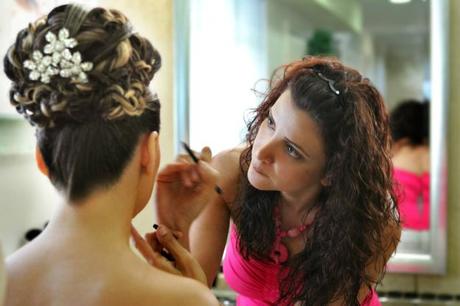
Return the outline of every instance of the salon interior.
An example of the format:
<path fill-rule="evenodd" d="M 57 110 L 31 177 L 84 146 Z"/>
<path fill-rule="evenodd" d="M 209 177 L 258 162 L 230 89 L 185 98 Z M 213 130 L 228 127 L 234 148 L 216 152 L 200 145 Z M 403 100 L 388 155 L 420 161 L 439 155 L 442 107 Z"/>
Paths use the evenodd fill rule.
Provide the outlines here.
<path fill-rule="evenodd" d="M 426 126 L 429 136 L 426 141 L 428 167 L 424 198 L 420 195 L 418 211 L 423 217 L 404 227 L 399 246 L 387 265 L 386 273 L 377 289 L 381 304 L 386 305 L 460 305 L 460 168 L 460 143 L 454 130 L 460 130 L 460 121 L 455 119 L 460 112 L 460 59 L 457 55 L 460 51 L 460 1 L 452 0 L 90 0 L 78 1 L 90 6 L 103 6 L 122 10 L 133 22 L 137 29 L 153 42 L 162 55 L 162 67 L 153 84 L 162 102 L 162 129 L 161 134 L 162 164 L 170 163 L 181 150 L 180 141 L 185 139 L 194 149 L 209 145 L 215 153 L 238 145 L 243 139 L 248 111 L 261 101 L 257 91 L 263 91 L 264 82 L 276 67 L 309 54 L 324 54 L 336 56 L 347 65 L 355 67 L 370 79 L 382 94 L 389 112 L 408 100 L 416 100 L 427 106 Z M 45 226 L 59 197 L 47 180 L 36 168 L 34 157 L 35 143 L 31 127 L 20 118 L 9 104 L 7 95 L 9 83 L 2 72 L 0 79 L 0 245 L 4 258 L 36 237 Z M 0 2 L 0 50 L 2 55 L 21 26 L 64 1 L 52 0 L 6 0 Z M 219 274 L 212 289 L 223 305 L 235 305 L 235 295 Z M 143 233 L 148 232 L 155 217 L 153 208 L 147 206 L 133 221 Z M 0 293 L 6 286 L 3 277 L 0 283 Z"/>

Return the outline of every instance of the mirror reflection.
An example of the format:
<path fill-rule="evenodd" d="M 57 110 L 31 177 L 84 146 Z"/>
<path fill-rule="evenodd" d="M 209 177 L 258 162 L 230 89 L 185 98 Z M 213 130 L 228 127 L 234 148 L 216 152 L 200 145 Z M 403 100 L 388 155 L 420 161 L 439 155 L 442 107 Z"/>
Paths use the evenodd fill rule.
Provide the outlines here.
<path fill-rule="evenodd" d="M 390 114 L 390 123 L 393 140 L 392 151 L 392 158 L 394 169 L 393 173 L 401 220 L 404 230 L 399 247 L 399 251 L 415 253 L 428 253 L 430 221 L 430 163 L 429 140 L 429 104 L 414 100 L 406 100 L 399 103 Z"/>

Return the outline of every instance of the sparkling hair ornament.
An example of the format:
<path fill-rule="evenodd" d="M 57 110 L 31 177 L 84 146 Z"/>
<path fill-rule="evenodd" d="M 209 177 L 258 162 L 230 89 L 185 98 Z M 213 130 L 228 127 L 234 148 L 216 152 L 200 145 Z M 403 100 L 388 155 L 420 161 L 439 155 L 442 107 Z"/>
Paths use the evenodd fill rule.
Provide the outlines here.
<path fill-rule="evenodd" d="M 64 78 L 71 78 L 72 81 L 76 81 L 82 83 L 87 83 L 87 72 L 93 69 L 93 63 L 89 62 L 82 62 L 81 54 L 78 51 L 73 53 L 70 50 L 78 45 L 75 38 L 69 37 L 69 30 L 66 28 L 61 28 L 58 33 L 58 37 L 50 31 L 46 34 L 45 38 L 48 43 L 45 46 L 42 52 L 38 50 L 33 51 L 32 58 L 23 62 L 24 67 L 30 70 L 29 79 L 36 81 L 40 81 L 43 83 L 49 83 L 52 76 L 58 75 Z"/>

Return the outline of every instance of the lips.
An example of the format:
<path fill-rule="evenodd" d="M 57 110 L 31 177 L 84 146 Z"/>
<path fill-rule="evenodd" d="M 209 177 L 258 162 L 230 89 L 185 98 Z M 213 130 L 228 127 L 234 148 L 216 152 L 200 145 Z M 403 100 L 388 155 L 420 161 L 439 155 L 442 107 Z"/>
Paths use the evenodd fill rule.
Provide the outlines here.
<path fill-rule="evenodd" d="M 256 172 L 261 175 L 266 176 L 266 175 L 263 171 L 259 165 L 252 163 L 251 165 L 255 172 Z"/>

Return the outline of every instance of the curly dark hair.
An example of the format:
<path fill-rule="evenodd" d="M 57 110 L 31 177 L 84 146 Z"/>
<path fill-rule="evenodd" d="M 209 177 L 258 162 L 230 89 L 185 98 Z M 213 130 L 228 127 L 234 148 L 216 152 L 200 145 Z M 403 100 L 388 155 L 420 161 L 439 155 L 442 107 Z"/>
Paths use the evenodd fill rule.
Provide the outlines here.
<path fill-rule="evenodd" d="M 392 180 L 392 166 L 389 152 L 391 139 L 387 114 L 383 100 L 376 88 L 355 70 L 344 66 L 336 58 L 322 57 L 309 57 L 280 67 L 272 76 L 269 89 L 263 102 L 255 111 L 255 115 L 248 125 L 247 141 L 249 145 L 240 158 L 241 171 L 246 171 L 251 161 L 251 152 L 258 129 L 267 116 L 270 109 L 285 90 L 290 90 L 295 105 L 309 114 L 319 126 L 325 143 L 326 153 L 325 175 L 331 183 L 321 189 L 316 201 L 304 217 L 313 209 L 318 209 L 314 222 L 304 236 L 306 243 L 304 250 L 293 256 L 284 264 L 280 278 L 280 293 L 279 302 L 299 302 L 303 305 L 325 305 L 341 297 L 346 305 L 358 305 L 358 293 L 363 283 L 369 287 L 380 281 L 367 273 L 365 268 L 372 262 L 385 262 L 384 254 L 396 248 L 399 237 L 386 237 L 385 230 L 388 226 L 400 226 Z M 235 203 L 232 213 L 238 230 L 239 248 L 245 258 L 251 257 L 268 260 L 275 239 L 274 209 L 280 198 L 279 192 L 272 191 L 268 192 L 255 189 L 246 179 L 241 187 L 240 200 Z M 341 92 L 337 96 L 323 77 L 334 81 L 333 87 Z"/>
<path fill-rule="evenodd" d="M 148 86 L 161 65 L 161 58 L 158 52 L 147 39 L 132 31 L 129 21 L 120 11 L 101 8 L 95 8 L 87 11 L 76 5 L 64 5 L 55 8 L 47 15 L 37 20 L 18 33 L 15 43 L 10 47 L 4 58 L 4 71 L 11 81 L 10 102 L 36 129 L 37 142 L 49 171 L 50 180 L 58 189 L 63 190 L 68 198 L 74 202 L 82 198 L 95 188 L 109 185 L 117 181 L 132 155 L 141 135 L 151 131 L 160 131 L 160 104 L 158 98 L 150 92 Z M 42 51 L 47 43 L 45 37 L 48 32 L 56 34 L 64 27 L 68 28 L 71 37 L 76 38 L 77 44 L 71 52 L 80 52 L 83 61 L 92 62 L 94 67 L 87 74 L 88 82 L 73 80 L 55 74 L 48 84 L 31 78 L 23 62 L 30 59 L 34 51 Z"/>

